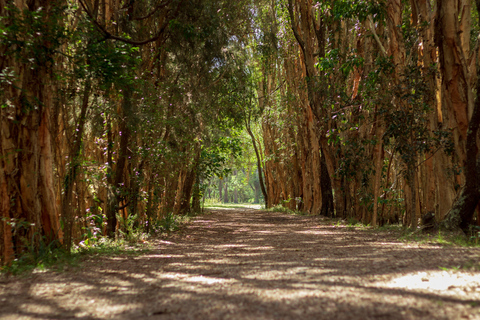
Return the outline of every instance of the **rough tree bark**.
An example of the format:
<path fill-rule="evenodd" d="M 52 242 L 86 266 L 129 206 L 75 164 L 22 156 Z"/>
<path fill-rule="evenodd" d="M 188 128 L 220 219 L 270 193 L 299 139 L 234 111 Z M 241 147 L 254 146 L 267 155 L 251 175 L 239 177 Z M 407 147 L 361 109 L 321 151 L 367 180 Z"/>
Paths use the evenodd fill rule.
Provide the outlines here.
<path fill-rule="evenodd" d="M 265 205 L 266 208 L 269 208 L 270 204 L 265 186 L 263 175 L 260 155 L 258 150 L 258 146 L 257 146 L 255 137 L 252 130 L 251 129 L 250 125 L 250 121 L 248 118 L 246 121 L 246 127 L 247 131 L 251 138 L 255 153 L 256 156 L 258 173 L 260 186 L 262 193 L 264 197 Z"/>
<path fill-rule="evenodd" d="M 464 53 L 460 46 L 457 37 L 457 33 L 453 34 L 451 28 L 456 25 L 447 16 L 452 15 L 452 11 L 447 11 L 454 8 L 456 1 L 438 1 L 437 4 L 440 16 L 441 17 L 437 23 L 437 32 L 444 32 L 437 35 L 437 39 L 440 49 L 440 58 L 442 70 L 446 79 L 444 80 L 453 91 L 452 96 L 452 105 L 455 118 L 458 124 L 457 149 L 463 147 L 463 140 L 465 137 L 465 146 L 461 154 L 465 154 L 464 164 L 465 174 L 465 184 L 462 188 L 458 197 L 442 223 L 442 226 L 451 230 L 460 227 L 464 232 L 468 232 L 469 227 L 472 222 L 475 210 L 480 200 L 480 161 L 478 143 L 478 137 L 480 125 L 480 82 L 478 78 L 480 74 L 480 69 L 477 65 L 477 78 L 476 91 L 477 95 L 473 106 L 472 115 L 468 121 L 468 101 L 464 103 L 468 96 L 468 92 L 463 91 L 469 89 L 468 82 L 466 78 L 466 61 L 460 58 L 456 55 L 452 57 L 450 55 L 456 53 L 464 58 Z M 450 68 L 455 68 L 458 73 L 457 77 L 449 73 Z M 480 0 L 476 0 L 476 6 L 480 11 Z M 469 122 L 467 128 L 465 128 L 465 121 Z M 449 64 L 455 64 L 455 66 L 447 65 Z"/>
<path fill-rule="evenodd" d="M 54 187 L 52 141 L 49 122 L 53 101 L 52 61 L 54 52 L 53 44 L 42 37 L 25 37 L 26 46 L 38 51 L 34 57 L 31 52 L 24 53 L 28 56 L 17 59 L 9 50 L 22 48 L 0 44 L 1 59 L 0 73 L 7 68 L 15 73 L 16 77 L 11 83 L 3 82 L 0 88 L 0 201 L 0 264 L 7 264 L 27 250 L 26 243 L 37 251 L 42 241 L 49 244 L 53 241 L 61 240 L 59 217 Z M 53 33 L 55 28 L 60 28 L 62 12 L 54 9 L 63 3 L 59 1 L 29 1 L 21 0 L 13 2 L 0 0 L 0 16 L 4 17 L 3 23 L 7 25 L 21 21 L 28 25 L 28 13 L 37 12 L 42 20 L 42 33 Z M 7 6 L 14 6 L 19 11 L 7 10 Z M 33 63 L 28 58 L 33 58 Z"/>
<path fill-rule="evenodd" d="M 318 91 L 318 77 L 315 65 L 318 56 L 321 58 L 325 56 L 325 34 L 323 20 L 315 21 L 314 10 L 310 2 L 288 0 L 288 8 L 291 28 L 300 47 L 305 71 L 305 76 L 309 108 L 306 108 L 315 116 L 315 120 L 319 122 L 328 117 L 324 112 L 322 106 L 321 98 Z M 318 123 L 314 125 L 319 134 L 317 143 L 321 152 L 321 158 L 316 163 L 320 171 L 320 194 L 315 196 L 319 198 L 322 204 L 321 213 L 327 216 L 333 216 L 335 210 L 338 216 L 344 214 L 345 209 L 343 193 L 341 184 L 339 180 L 335 178 L 335 158 L 331 149 L 327 142 L 326 136 L 327 128 L 323 127 L 317 128 Z M 331 190 L 327 190 L 329 184 L 335 191 L 335 199 Z M 322 170 L 321 165 L 324 164 L 327 170 Z M 306 196 L 305 191 L 310 191 L 304 189 L 304 196 Z M 335 207 L 329 205 L 333 202 Z M 307 111 L 307 117 L 310 117 Z"/>
<path fill-rule="evenodd" d="M 106 214 L 107 218 L 107 235 L 112 238 L 115 237 L 117 222 L 117 213 L 119 210 L 120 202 L 125 198 L 122 194 L 123 185 L 125 181 L 125 168 L 127 164 L 128 150 L 128 146 L 130 135 L 129 120 L 131 116 L 132 106 L 132 89 L 127 87 L 123 89 L 124 95 L 121 105 L 121 116 L 119 128 L 120 144 L 116 161 L 115 173 L 113 175 L 113 183 L 110 187 Z"/>

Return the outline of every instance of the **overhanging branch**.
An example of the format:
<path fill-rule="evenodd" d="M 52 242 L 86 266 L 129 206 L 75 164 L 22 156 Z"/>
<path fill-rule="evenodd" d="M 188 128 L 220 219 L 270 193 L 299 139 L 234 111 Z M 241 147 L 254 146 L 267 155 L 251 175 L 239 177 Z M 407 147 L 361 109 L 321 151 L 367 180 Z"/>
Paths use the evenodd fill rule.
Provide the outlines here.
<path fill-rule="evenodd" d="M 147 44 L 155 41 L 159 39 L 165 31 L 168 26 L 169 19 L 165 19 L 165 21 L 160 28 L 160 29 L 155 35 L 150 38 L 143 40 L 134 40 L 118 36 L 113 34 L 106 30 L 106 28 L 99 23 L 90 11 L 84 1 L 85 0 L 79 0 L 80 3 L 83 9 L 94 24 L 103 35 L 102 41 L 105 41 L 109 39 L 115 40 L 134 45 L 138 46 Z M 158 6 L 150 13 L 146 16 L 132 20 L 140 20 L 145 19 L 152 15 L 161 8 L 167 7 L 165 6 L 168 5 L 169 1 L 163 3 Z M 183 0 L 178 4 L 173 16 L 175 16 L 178 12 Z M 172 10 L 170 8 L 166 13 L 168 16 L 168 12 Z"/>

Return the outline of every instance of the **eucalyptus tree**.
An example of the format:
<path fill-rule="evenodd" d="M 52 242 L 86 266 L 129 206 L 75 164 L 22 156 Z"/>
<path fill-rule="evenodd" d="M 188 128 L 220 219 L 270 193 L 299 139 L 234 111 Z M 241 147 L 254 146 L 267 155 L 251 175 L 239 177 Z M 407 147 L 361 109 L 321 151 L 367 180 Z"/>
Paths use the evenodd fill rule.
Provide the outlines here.
<path fill-rule="evenodd" d="M 157 212 L 185 212 L 189 210 L 192 187 L 200 175 L 202 150 L 215 141 L 214 136 L 242 123 L 240 106 L 231 93 L 245 91 L 244 48 L 250 14 L 248 1 L 179 1 L 173 0 L 146 2 L 133 1 L 126 3 L 110 0 L 94 1 L 80 0 L 76 2 L 1 2 L 1 87 L 2 155 L 1 159 L 2 237 L 1 243 L 2 263 L 8 262 L 29 248 L 39 249 L 42 241 L 48 244 L 59 239 L 67 248 L 93 232 L 114 237 L 128 219 L 138 228 L 158 216 Z"/>
<path fill-rule="evenodd" d="M 55 76 L 53 71 L 55 66 L 54 58 L 65 37 L 63 29 L 64 5 L 62 1 L 0 1 L 0 125 L 1 129 L 0 146 L 0 231 L 1 235 L 0 244 L 1 263 L 9 263 L 17 256 L 32 248 L 38 249 L 42 242 L 54 243 L 61 238 L 59 213 L 56 203 L 53 147 L 49 123 L 55 102 Z"/>
<path fill-rule="evenodd" d="M 464 231 L 468 232 L 480 200 L 480 158 L 478 142 L 480 127 L 480 68 L 478 60 L 478 37 L 476 47 L 471 49 L 471 41 L 470 37 L 471 19 L 470 1 L 462 1 L 459 5 L 451 1 L 437 1 L 438 18 L 436 26 L 436 41 L 439 48 L 440 68 L 444 76 L 442 86 L 446 93 L 445 102 L 448 112 L 449 120 L 455 124 L 454 132 L 456 156 L 461 163 L 464 171 L 465 182 L 457 198 L 443 223 L 446 228 L 453 229 L 460 227 Z M 476 7 L 477 25 L 480 25 L 480 1 L 475 0 Z M 451 18 L 452 11 L 460 14 L 460 23 Z M 476 83 L 476 97 L 474 97 L 473 83 Z M 477 217 L 477 225 L 480 219 L 480 210 Z"/>
<path fill-rule="evenodd" d="M 469 18 L 473 11 L 468 1 L 431 6 L 430 1 L 298 1 L 290 0 L 264 3 L 258 21 L 270 21 L 274 23 L 259 23 L 259 53 L 263 77 L 259 85 L 265 107 L 263 122 L 265 147 L 265 170 L 269 196 L 274 204 L 287 193 L 302 199 L 303 208 L 310 213 L 334 214 L 340 217 L 352 217 L 373 225 L 402 220 L 404 224 L 415 227 L 422 213 L 436 211 L 438 219 L 443 219 L 464 180 L 466 125 L 472 113 L 472 84 L 476 76 L 471 71 L 478 52 L 469 49 L 475 42 L 475 24 Z M 458 11 L 458 22 L 446 13 L 450 5 Z M 298 182 L 289 185 L 281 174 L 289 167 L 289 177 Z M 334 195 L 334 208 L 326 201 Z M 439 17 L 434 29 L 434 14 Z M 440 64 L 435 63 L 440 52 Z"/>

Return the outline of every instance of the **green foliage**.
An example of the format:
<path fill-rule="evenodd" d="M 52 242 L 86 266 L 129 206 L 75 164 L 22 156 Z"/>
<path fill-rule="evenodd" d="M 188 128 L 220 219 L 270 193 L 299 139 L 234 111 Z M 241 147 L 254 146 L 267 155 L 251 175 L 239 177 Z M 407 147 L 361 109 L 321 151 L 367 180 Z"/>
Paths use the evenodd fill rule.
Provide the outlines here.
<path fill-rule="evenodd" d="M 383 111 L 388 125 L 384 138 L 385 141 L 393 141 L 395 149 L 400 155 L 404 163 L 410 166 L 415 165 L 418 155 L 424 154 L 433 150 L 441 147 L 444 142 L 428 130 L 428 117 L 431 111 L 430 106 L 426 103 L 428 96 L 434 93 L 429 92 L 419 67 L 413 66 L 409 66 L 403 75 L 404 81 L 395 88 L 395 96 L 402 102 L 401 106 L 390 108 Z M 446 137 L 446 133 L 442 135 Z"/>
<path fill-rule="evenodd" d="M 144 231 L 141 225 L 139 225 L 137 221 L 138 217 L 137 215 L 130 215 L 126 218 L 122 217 L 121 215 L 117 215 L 117 220 L 123 228 L 119 228 L 119 239 L 123 239 L 128 243 L 135 243 L 145 241 L 147 237 L 147 235 Z"/>
<path fill-rule="evenodd" d="M 372 15 L 376 21 L 383 21 L 385 14 L 385 4 L 383 0 L 378 1 L 360 0 L 340 0 L 332 2 L 331 12 L 334 19 L 337 20 L 354 18 L 357 18 L 361 21 L 365 20 L 369 15 Z M 324 10 L 328 7 L 328 2 L 324 1 L 322 4 Z"/>
<path fill-rule="evenodd" d="M 336 226 L 337 227 L 343 227 L 348 228 L 346 229 L 350 231 L 357 230 L 364 230 L 368 228 L 372 228 L 368 225 L 364 224 L 353 217 L 350 217 L 346 219 L 340 219 L 336 218 L 331 221 L 332 225 Z M 375 230 L 377 229 L 372 229 Z"/>
<path fill-rule="evenodd" d="M 171 212 L 167 212 L 164 216 L 153 223 L 154 227 L 153 228 L 153 232 L 160 234 L 167 233 L 167 234 L 179 231 L 183 225 L 189 221 L 196 213 L 193 213 L 189 215 L 175 215 Z"/>
<path fill-rule="evenodd" d="M 8 15 L 0 17 L 0 40 L 8 49 L 2 53 L 5 56 L 12 56 L 19 61 L 28 65 L 33 70 L 43 67 L 51 66 L 57 49 L 66 39 L 66 36 L 62 21 L 66 7 L 55 5 L 50 8 L 50 12 L 46 12 L 44 8 L 41 7 L 33 11 L 26 9 L 20 11 L 13 3 L 4 7 Z"/>
<path fill-rule="evenodd" d="M 207 180 L 215 176 L 222 178 L 232 172 L 232 169 L 225 166 L 229 160 L 233 160 L 241 155 L 242 149 L 239 138 L 234 136 L 235 137 L 222 136 L 224 137 L 219 137 L 208 146 L 203 146 L 201 152 L 200 163 L 198 167 L 198 172 L 202 180 Z"/>
<path fill-rule="evenodd" d="M 118 241 L 113 241 L 107 238 L 101 238 L 95 245 L 85 246 L 78 246 L 71 252 L 67 252 L 60 247 L 54 248 L 56 244 L 47 245 L 45 250 L 40 254 L 33 255 L 28 253 L 19 258 L 14 260 L 11 265 L 5 266 L 0 269 L 0 273 L 15 275 L 19 275 L 28 274 L 32 272 L 40 272 L 49 270 L 62 271 L 79 267 L 86 257 L 99 256 L 107 256 L 130 255 L 134 256 L 149 252 L 149 245 L 144 243 L 136 245 L 129 244 L 127 245 Z"/>
<path fill-rule="evenodd" d="M 439 231 L 431 234 L 426 234 L 419 231 L 421 230 L 414 230 L 403 228 L 399 236 L 400 239 L 407 242 L 415 242 L 425 244 L 430 244 L 442 246 L 449 246 L 472 247 L 476 247 L 480 246 L 478 242 L 478 238 L 474 237 L 470 237 L 463 234 L 459 234 L 458 232 Z"/>
<path fill-rule="evenodd" d="M 302 211 L 296 210 L 292 210 L 282 205 L 279 205 L 266 209 L 266 211 L 273 212 L 280 212 L 295 215 L 299 215 L 303 216 L 304 215 L 308 215 L 308 213 Z"/>
<path fill-rule="evenodd" d="M 38 249 L 30 250 L 22 254 L 22 256 L 16 259 L 10 264 L 0 269 L 0 272 L 8 274 L 17 275 L 35 270 L 43 270 L 54 267 L 58 269 L 63 269 L 64 266 L 71 263 L 71 260 L 68 253 L 61 248 L 59 246 L 57 242 L 46 243 L 41 241 Z"/>

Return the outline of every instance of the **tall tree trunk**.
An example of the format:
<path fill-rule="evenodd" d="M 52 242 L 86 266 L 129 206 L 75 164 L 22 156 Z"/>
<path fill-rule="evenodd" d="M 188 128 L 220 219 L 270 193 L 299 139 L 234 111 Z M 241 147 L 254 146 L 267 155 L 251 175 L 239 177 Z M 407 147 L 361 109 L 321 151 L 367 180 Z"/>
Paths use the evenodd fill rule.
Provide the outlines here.
<path fill-rule="evenodd" d="M 236 204 L 238 204 L 238 190 L 237 186 L 234 186 L 234 198 L 233 202 Z M 237 178 L 238 173 L 236 169 L 234 172 L 234 176 Z"/>
<path fill-rule="evenodd" d="M 464 47 L 460 37 L 461 31 L 458 19 L 461 12 L 459 12 L 458 0 L 439 0 L 437 3 L 437 17 L 435 21 L 435 41 L 439 51 L 440 72 L 442 76 L 442 91 L 444 95 L 442 101 L 445 110 L 444 114 L 449 128 L 452 128 L 455 148 L 455 155 L 460 167 L 465 167 L 467 162 L 466 151 L 466 144 L 469 121 L 468 111 L 471 97 L 471 88 L 467 63 L 468 53 L 464 51 Z M 466 18 L 462 12 L 461 17 Z M 464 181 L 464 175 L 462 174 L 462 181 Z"/>
<path fill-rule="evenodd" d="M 0 264 L 7 264 L 27 250 L 25 243 L 29 243 L 31 248 L 37 250 L 44 239 L 48 244 L 61 238 L 61 233 L 54 186 L 53 169 L 53 154 L 49 123 L 51 110 L 53 105 L 53 85 L 51 76 L 53 52 L 53 44 L 41 36 L 30 40 L 43 51 L 32 57 L 25 56 L 17 60 L 14 54 L 8 51 L 11 47 L 0 44 L 1 60 L 0 73 L 7 67 L 15 73 L 16 77 L 11 83 L 3 82 L 0 88 L 0 126 L 1 130 L 0 145 L 0 218 Z M 28 11 L 40 13 L 44 28 L 41 32 L 53 36 L 53 28 L 59 28 L 63 12 L 53 10 L 57 5 L 61 5 L 61 1 L 17 1 L 13 2 L 0 0 L 0 16 L 5 19 L 1 22 L 8 25 L 16 19 L 28 19 L 24 12 Z M 18 11 L 8 10 L 7 6 L 16 6 Z M 26 223 L 18 224 L 19 220 Z M 16 15 L 14 20 L 12 15 Z"/>
<path fill-rule="evenodd" d="M 261 191 L 260 189 L 260 185 L 258 181 L 255 181 L 254 184 L 254 193 L 255 191 L 254 198 L 254 203 L 256 204 L 260 203 L 260 195 Z"/>
<path fill-rule="evenodd" d="M 321 172 L 321 177 L 320 182 L 321 186 L 322 202 L 320 214 L 327 217 L 333 217 L 334 213 L 334 206 L 331 181 L 325 161 L 325 157 L 322 155 L 320 160 Z"/>
<path fill-rule="evenodd" d="M 265 205 L 266 209 L 270 207 L 270 202 L 269 204 L 268 195 L 265 186 L 263 175 L 260 155 L 258 149 L 256 142 L 255 136 L 254 135 L 248 122 L 246 126 L 247 131 L 251 138 L 255 153 L 256 156 L 258 173 L 260 186 L 262 193 L 264 197 Z M 251 120 L 246 120 L 249 121 Z"/>
<path fill-rule="evenodd" d="M 225 181 L 224 186 L 224 197 L 223 202 L 225 203 L 229 203 L 228 187 L 228 183 L 229 182 Z"/>
<path fill-rule="evenodd" d="M 223 199 L 223 177 L 219 179 L 218 189 L 219 193 L 219 199 L 221 203 Z"/>
<path fill-rule="evenodd" d="M 477 82 L 476 89 L 477 95 L 472 108 L 468 107 L 471 105 L 470 80 L 467 61 L 468 53 L 468 44 L 465 38 L 459 38 L 460 31 L 469 28 L 461 21 L 468 20 L 470 12 L 461 12 L 461 19 L 460 28 L 457 20 L 458 12 L 466 7 L 458 7 L 458 1 L 437 1 L 436 42 L 439 47 L 440 65 L 443 77 L 443 84 L 446 90 L 446 98 L 447 109 L 451 114 L 452 120 L 455 125 L 454 134 L 456 151 L 465 173 L 465 183 L 459 195 L 442 224 L 446 229 L 454 229 L 459 227 L 466 232 L 472 222 L 475 210 L 480 200 L 480 159 L 478 149 L 478 136 L 480 125 L 480 80 L 479 82 L 480 68 L 476 67 Z M 480 10 L 480 0 L 476 0 L 477 9 Z M 468 1 L 462 1 L 461 4 L 465 5 Z M 469 118 L 469 109 L 473 110 Z"/>
<path fill-rule="evenodd" d="M 128 122 L 131 116 L 132 106 L 132 88 L 127 87 L 123 89 L 124 93 L 123 100 L 121 104 L 121 116 L 119 128 L 120 144 L 116 161 L 115 173 L 113 175 L 113 185 L 110 186 L 111 189 L 108 201 L 106 214 L 107 218 L 107 235 L 111 238 L 115 237 L 117 222 L 117 214 L 119 210 L 119 206 L 124 197 L 121 192 L 124 188 L 125 176 L 125 168 L 127 163 L 128 151 L 128 146 L 130 135 L 129 123 Z"/>
<path fill-rule="evenodd" d="M 188 171 L 188 170 L 184 164 L 185 167 L 181 169 L 179 174 L 178 177 L 178 181 L 175 196 L 175 202 L 173 208 L 173 214 L 178 216 L 181 212 L 183 200 L 184 194 L 183 196 L 185 180 L 187 179 Z M 168 207 L 167 210 L 169 209 Z"/>
<path fill-rule="evenodd" d="M 70 160 L 65 178 L 64 185 L 62 207 L 62 219 L 64 226 L 64 245 L 67 251 L 70 252 L 73 240 L 72 237 L 73 234 L 74 220 L 73 208 L 74 186 L 77 180 L 77 175 L 81 165 L 81 155 L 83 136 L 88 108 L 91 85 L 91 80 L 88 78 L 85 83 L 82 101 L 78 123 L 75 128 L 74 139 L 72 143 L 68 158 Z"/>
<path fill-rule="evenodd" d="M 480 160 L 478 144 L 478 136 L 480 129 L 480 69 L 477 65 L 477 73 L 476 92 L 477 94 L 468 127 L 465 148 L 466 160 L 465 169 L 465 175 L 466 181 L 457 200 L 451 208 L 442 224 L 445 228 L 452 229 L 460 227 L 463 231 L 467 232 L 471 223 L 472 223 L 476 207 L 480 204 Z M 477 10 L 480 10 L 480 0 L 476 0 Z"/>
<path fill-rule="evenodd" d="M 320 200 L 325 204 L 329 203 L 329 197 L 334 193 L 334 207 L 321 208 L 321 211 L 324 215 L 331 216 L 336 212 L 337 216 L 343 216 L 345 213 L 345 201 L 344 192 L 341 180 L 335 178 L 336 162 L 335 156 L 333 151 L 327 140 L 328 124 L 324 124 L 324 120 L 333 118 L 329 113 L 328 108 L 324 108 L 321 96 L 318 89 L 321 85 L 319 80 L 322 75 L 318 73 L 316 66 L 317 58 L 325 58 L 325 25 L 320 13 L 314 11 L 316 10 L 310 2 L 288 0 L 288 6 L 289 15 L 292 30 L 301 50 L 301 58 L 304 65 L 305 77 L 308 101 L 309 107 L 314 116 L 317 135 L 317 142 L 324 158 L 328 174 L 320 174 L 323 180 L 327 179 L 331 182 L 325 181 L 319 183 L 324 185 L 320 189 Z M 340 33 L 335 33 L 334 37 L 336 42 L 338 47 Z M 330 184 L 334 192 L 326 190 L 327 184 Z M 321 166 L 320 161 L 314 166 L 321 171 Z M 316 12 L 318 14 L 318 19 L 314 16 Z"/>
<path fill-rule="evenodd" d="M 193 187 L 192 204 L 192 209 L 194 213 L 201 213 L 201 196 L 200 183 L 198 175 L 197 176 Z M 208 190 L 208 195 L 210 195 L 211 190 Z M 206 196 L 204 195 L 203 195 L 204 197 Z"/>

